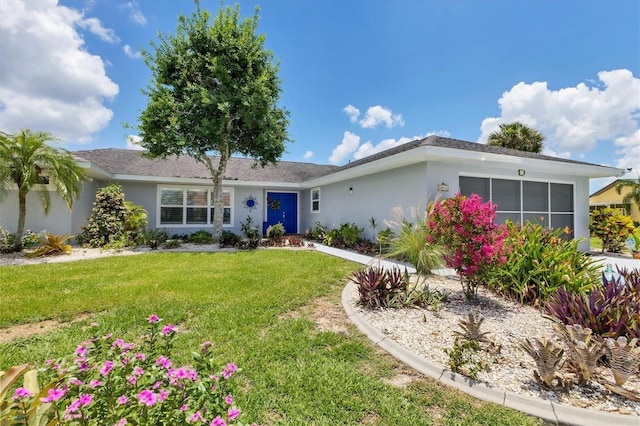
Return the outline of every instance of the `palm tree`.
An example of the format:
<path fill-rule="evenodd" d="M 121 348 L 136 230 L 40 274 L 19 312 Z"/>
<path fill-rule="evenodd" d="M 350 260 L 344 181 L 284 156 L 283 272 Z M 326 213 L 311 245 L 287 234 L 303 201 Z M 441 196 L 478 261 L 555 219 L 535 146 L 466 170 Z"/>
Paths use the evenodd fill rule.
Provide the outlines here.
<path fill-rule="evenodd" d="M 528 152 L 539 153 L 542 151 L 544 136 L 538 131 L 519 122 L 500 124 L 499 131 L 491 133 L 488 138 L 488 145 L 504 147 Z"/>
<path fill-rule="evenodd" d="M 640 210 L 640 178 L 636 180 L 630 179 L 621 179 L 616 182 L 615 188 L 616 192 L 620 195 L 624 187 L 629 187 L 630 191 L 623 197 L 622 202 L 624 204 L 629 204 L 633 201 Z"/>
<path fill-rule="evenodd" d="M 28 129 L 24 129 L 16 134 L 11 134 L 0 132 L 0 200 L 5 197 L 10 189 L 17 188 L 19 204 L 18 226 L 15 238 L 14 250 L 22 251 L 22 238 L 24 231 L 26 212 L 26 196 L 32 190 L 37 190 L 45 214 L 49 213 L 50 195 L 47 186 L 50 184 L 71 209 L 73 203 L 73 199 L 79 195 L 81 183 L 86 177 L 84 170 L 76 163 L 71 153 L 65 150 L 55 149 L 45 143 L 56 140 L 49 132 L 34 132 Z"/>

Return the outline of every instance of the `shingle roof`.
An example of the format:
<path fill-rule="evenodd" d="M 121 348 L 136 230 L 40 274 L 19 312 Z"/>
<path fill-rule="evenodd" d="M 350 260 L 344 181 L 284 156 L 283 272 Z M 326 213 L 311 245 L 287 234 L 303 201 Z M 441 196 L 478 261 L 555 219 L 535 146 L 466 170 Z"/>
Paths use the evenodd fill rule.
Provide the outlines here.
<path fill-rule="evenodd" d="M 109 148 L 73 152 L 76 156 L 95 164 L 112 174 L 122 175 L 187 178 L 210 178 L 210 174 L 205 165 L 188 156 L 172 156 L 165 160 L 157 158 L 153 159 L 144 157 L 141 151 Z M 322 176 L 336 170 L 338 166 L 282 161 L 275 165 L 268 165 L 263 168 L 259 165 L 254 166 L 254 159 L 233 157 L 229 161 L 224 179 L 230 180 L 271 182 L 298 183 Z M 220 157 L 212 157 L 214 167 L 216 167 Z"/>
<path fill-rule="evenodd" d="M 593 165 L 594 164 L 567 159 L 555 157 L 513 149 L 500 147 L 454 139 L 432 135 L 425 138 L 412 141 L 366 157 L 349 163 L 341 167 L 339 170 L 344 170 L 391 156 L 403 152 L 416 148 L 426 146 L 431 146 L 469 151 L 507 155 L 519 157 L 544 160 L 574 164 Z"/>

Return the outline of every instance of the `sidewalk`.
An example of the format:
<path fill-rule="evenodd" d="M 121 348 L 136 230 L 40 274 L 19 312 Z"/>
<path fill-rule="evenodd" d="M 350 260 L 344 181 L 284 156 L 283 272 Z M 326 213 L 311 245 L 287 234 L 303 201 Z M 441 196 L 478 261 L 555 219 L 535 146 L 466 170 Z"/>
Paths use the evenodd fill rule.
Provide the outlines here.
<path fill-rule="evenodd" d="M 407 350 L 367 322 L 352 306 L 351 298 L 355 285 L 351 281 L 342 291 L 342 305 L 350 321 L 375 344 L 395 358 L 419 372 L 478 399 L 499 404 L 542 419 L 555 424 L 568 425 L 611 426 L 640 426 L 640 417 L 623 415 L 585 409 L 519 394 L 490 387 L 448 370 Z M 349 251 L 314 243 L 316 250 L 328 254 L 365 265 L 381 265 L 386 268 L 394 266 L 407 267 L 408 272 L 416 272 L 412 266 L 375 258 Z M 593 256 L 602 262 L 601 268 L 605 268 L 608 263 L 617 266 L 631 268 L 640 268 L 640 260 L 605 256 Z M 455 271 L 451 269 L 443 269 L 433 272 L 442 275 L 454 275 Z"/>

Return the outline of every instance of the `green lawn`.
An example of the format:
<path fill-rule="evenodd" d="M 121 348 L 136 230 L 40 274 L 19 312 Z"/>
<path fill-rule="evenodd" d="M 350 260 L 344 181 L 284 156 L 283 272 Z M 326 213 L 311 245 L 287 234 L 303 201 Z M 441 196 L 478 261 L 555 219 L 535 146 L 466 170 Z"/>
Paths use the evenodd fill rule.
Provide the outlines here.
<path fill-rule="evenodd" d="M 0 345 L 0 370 L 22 362 L 43 363 L 45 359 L 71 354 L 78 343 L 90 337 L 87 325 L 97 321 L 101 333 L 113 332 L 117 336 L 133 341 L 144 332 L 147 317 L 154 312 L 181 329 L 174 354 L 177 362 L 189 362 L 191 350 L 207 339 L 215 343 L 214 351 L 221 363 L 236 362 L 242 370 L 237 379 L 236 401 L 246 414 L 245 421 L 268 425 L 433 425 L 524 425 L 543 424 L 539 420 L 493 404 L 483 403 L 422 376 L 403 389 L 395 387 L 384 381 L 408 369 L 379 350 L 347 322 L 347 333 L 321 330 L 314 320 L 315 316 L 339 311 L 340 293 L 349 275 L 358 265 L 312 251 L 261 250 L 233 253 L 157 253 L 135 256 L 122 256 L 68 263 L 0 267 L 0 327 L 52 319 L 67 321 L 88 313 L 87 318 L 39 336 L 26 337 Z"/>

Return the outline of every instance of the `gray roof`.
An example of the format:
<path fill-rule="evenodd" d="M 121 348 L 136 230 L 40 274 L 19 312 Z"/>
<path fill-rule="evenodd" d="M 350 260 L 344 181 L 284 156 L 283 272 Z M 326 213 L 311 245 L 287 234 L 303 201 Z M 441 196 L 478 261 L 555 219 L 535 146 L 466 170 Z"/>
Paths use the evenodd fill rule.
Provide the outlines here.
<path fill-rule="evenodd" d="M 485 144 L 454 139 L 432 135 L 425 138 L 412 141 L 386 150 L 349 163 L 341 167 L 339 170 L 344 170 L 391 156 L 403 152 L 420 147 L 431 146 L 483 153 L 491 153 L 526 158 L 550 161 L 594 166 L 594 164 L 528 152 L 507 148 L 493 146 Z"/>
<path fill-rule="evenodd" d="M 165 160 L 159 158 L 153 159 L 143 156 L 143 151 L 109 148 L 83 151 L 75 151 L 74 154 L 81 159 L 88 161 L 115 175 L 120 175 L 209 179 L 211 176 L 205 165 L 186 155 L 169 157 Z M 229 161 L 224 179 L 229 180 L 270 182 L 299 183 L 325 175 L 337 170 L 337 166 L 308 163 L 281 161 L 276 166 L 269 164 L 263 168 L 258 163 L 254 168 L 255 160 L 247 158 L 232 157 Z M 213 164 L 216 168 L 220 157 L 212 156 Z"/>
<path fill-rule="evenodd" d="M 255 160 L 248 158 L 232 157 L 229 161 L 225 177 L 228 180 L 267 182 L 300 183 L 336 172 L 352 168 L 417 148 L 430 146 L 482 153 L 489 153 L 572 164 L 599 166 L 594 164 L 511 149 L 432 135 L 422 139 L 415 140 L 340 166 L 324 165 L 309 163 L 282 161 L 275 165 L 268 165 L 263 168 L 255 164 Z M 164 177 L 169 178 L 210 178 L 210 174 L 204 164 L 198 162 L 188 156 L 172 156 L 165 160 L 157 158 L 153 159 L 143 156 L 143 151 L 110 148 L 74 152 L 76 156 L 95 164 L 112 174 L 119 175 Z M 215 168 L 220 157 L 211 156 Z"/>

